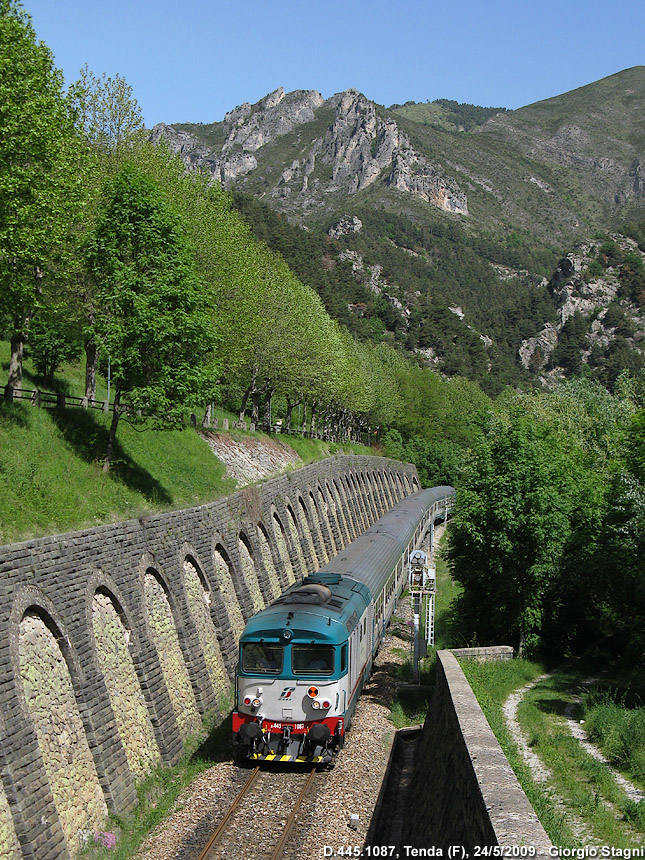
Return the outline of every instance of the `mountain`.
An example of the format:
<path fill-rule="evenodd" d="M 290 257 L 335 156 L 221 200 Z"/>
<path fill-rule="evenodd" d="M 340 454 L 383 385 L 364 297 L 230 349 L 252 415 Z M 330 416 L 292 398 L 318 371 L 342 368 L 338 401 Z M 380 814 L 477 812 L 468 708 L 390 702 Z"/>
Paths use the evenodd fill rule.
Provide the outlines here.
<path fill-rule="evenodd" d="M 493 387 L 535 376 L 545 380 L 540 360 L 522 360 L 519 348 L 551 325 L 557 337 L 565 325 L 557 294 L 548 286 L 564 254 L 591 253 L 593 236 L 645 221 L 645 67 L 635 67 L 574 91 L 514 111 L 457 104 L 449 100 L 384 108 L 353 89 L 325 99 L 316 91 L 285 92 L 281 87 L 254 105 L 246 103 L 230 111 L 220 123 L 156 125 L 151 139 L 164 139 L 191 169 L 206 169 L 226 187 L 266 204 L 270 210 L 246 205 L 247 212 L 268 241 L 291 230 L 292 240 L 281 243 L 302 249 L 308 244 L 297 230 L 307 230 L 316 265 L 323 271 L 337 270 L 325 300 L 322 272 L 313 277 L 328 306 L 361 336 L 387 337 L 448 373 L 464 373 Z M 628 290 L 615 296 L 637 329 L 641 326 L 639 297 Z M 311 263 L 290 259 L 295 268 L 311 272 Z M 628 347 L 640 354 L 639 340 Z"/>

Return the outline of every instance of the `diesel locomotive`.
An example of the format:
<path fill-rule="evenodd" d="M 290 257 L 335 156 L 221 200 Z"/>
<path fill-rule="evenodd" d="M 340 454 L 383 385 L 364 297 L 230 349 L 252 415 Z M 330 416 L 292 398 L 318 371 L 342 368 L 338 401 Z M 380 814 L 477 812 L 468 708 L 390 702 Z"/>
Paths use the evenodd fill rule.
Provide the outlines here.
<path fill-rule="evenodd" d="M 409 556 L 421 542 L 431 524 L 444 518 L 454 495 L 453 487 L 442 486 L 417 492 L 398 503 L 325 566 L 293 586 L 249 620 L 241 636 L 232 727 L 237 757 L 241 759 L 330 763 L 341 747 L 352 719 L 362 687 L 369 676 L 374 659 L 407 578 Z"/>

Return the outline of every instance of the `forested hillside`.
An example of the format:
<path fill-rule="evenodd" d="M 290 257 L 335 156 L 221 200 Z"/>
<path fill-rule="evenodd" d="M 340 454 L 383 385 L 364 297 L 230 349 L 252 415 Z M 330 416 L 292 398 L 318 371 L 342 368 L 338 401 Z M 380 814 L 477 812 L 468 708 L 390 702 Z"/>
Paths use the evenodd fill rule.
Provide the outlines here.
<path fill-rule="evenodd" d="M 58 368 L 75 362 L 89 403 L 110 378 L 111 418 L 83 427 L 84 455 L 108 474 L 123 473 L 122 421 L 139 430 L 180 428 L 187 413 L 208 414 L 215 404 L 267 426 L 280 417 L 284 427 L 337 440 L 359 439 L 416 464 L 424 484 L 452 483 L 459 491 L 450 553 L 454 574 L 466 587 L 460 609 L 465 639 L 483 644 L 509 635 L 527 650 L 545 648 L 643 658 L 645 619 L 645 521 L 643 319 L 645 284 L 641 140 L 643 69 L 634 69 L 537 106 L 484 118 L 472 110 L 470 132 L 464 111 L 443 103 L 455 121 L 449 129 L 376 106 L 353 89 L 326 101 L 317 93 L 275 91 L 255 106 L 244 104 L 210 127 L 144 130 L 139 106 L 124 78 L 97 76 L 86 67 L 68 91 L 18 0 L 0 3 L 0 121 L 5 134 L 0 159 L 0 329 L 11 356 L 2 366 L 7 393 L 22 391 L 25 356 L 37 371 L 30 384 L 66 390 Z M 0 480 L 30 487 L 36 473 L 24 409 L 7 398 L 0 406 L 2 432 L 15 441 L 11 469 L 0 460 Z M 606 138 L 605 107 L 617 144 Z"/>
<path fill-rule="evenodd" d="M 551 326 L 548 340 L 563 338 L 563 351 L 571 341 L 564 327 L 570 317 L 549 285 L 563 257 L 641 229 L 645 197 L 639 141 L 645 101 L 645 68 L 635 67 L 571 92 L 513 111 L 457 103 L 448 99 L 381 107 L 353 89 L 326 99 L 315 91 L 274 91 L 254 105 L 245 103 L 231 110 L 221 123 L 157 125 L 151 139 L 166 141 L 191 169 L 204 169 L 237 194 L 236 200 L 255 230 L 297 267 L 300 277 L 318 289 L 328 310 L 362 338 L 387 339 L 445 374 L 464 373 L 493 393 L 505 386 L 548 382 L 539 364 L 528 366 L 519 356 L 525 344 Z M 598 344 L 592 337 L 580 345 L 580 360 L 602 381 L 610 377 L 588 355 L 603 348 L 603 362 L 622 367 L 638 367 L 643 357 L 639 339 Z M 637 331 L 643 328 L 639 300 L 620 295 L 618 301 Z M 606 306 L 601 302 L 584 312 L 588 327 Z M 553 379 L 570 374 L 570 364 L 549 366 Z M 263 202 L 260 206 L 240 202 L 245 194 Z M 309 231 L 304 240 L 295 224 Z M 271 210 L 287 220 L 273 220 Z"/>

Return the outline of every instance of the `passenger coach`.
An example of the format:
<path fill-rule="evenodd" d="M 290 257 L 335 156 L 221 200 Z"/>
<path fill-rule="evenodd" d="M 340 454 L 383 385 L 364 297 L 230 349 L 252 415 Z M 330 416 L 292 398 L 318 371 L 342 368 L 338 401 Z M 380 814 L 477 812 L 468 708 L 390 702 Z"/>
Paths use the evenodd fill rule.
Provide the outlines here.
<path fill-rule="evenodd" d="M 236 676 L 236 704 L 233 714 L 233 735 L 239 758 L 328 763 L 342 746 L 360 694 L 400 594 L 406 583 L 409 556 L 423 541 L 430 524 L 444 518 L 455 492 L 450 486 L 419 491 L 400 502 L 320 570 L 292 587 L 248 622 L 241 637 L 238 670 Z"/>

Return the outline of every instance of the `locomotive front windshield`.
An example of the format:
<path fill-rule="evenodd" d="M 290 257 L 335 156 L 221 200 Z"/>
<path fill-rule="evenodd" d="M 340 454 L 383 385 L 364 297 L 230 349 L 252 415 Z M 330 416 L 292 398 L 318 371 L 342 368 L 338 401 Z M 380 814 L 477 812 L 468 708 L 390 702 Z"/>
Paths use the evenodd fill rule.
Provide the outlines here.
<path fill-rule="evenodd" d="M 255 673 L 266 673 L 277 674 L 282 670 L 283 658 L 283 649 L 280 645 L 255 642 L 257 643 L 245 643 L 242 648 L 242 668 L 244 672 Z"/>
<path fill-rule="evenodd" d="M 294 675 L 303 675 L 316 674 L 323 675 L 332 673 L 334 668 L 334 650 L 333 646 L 325 645 L 292 645 L 292 669 Z"/>

